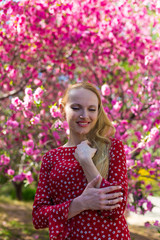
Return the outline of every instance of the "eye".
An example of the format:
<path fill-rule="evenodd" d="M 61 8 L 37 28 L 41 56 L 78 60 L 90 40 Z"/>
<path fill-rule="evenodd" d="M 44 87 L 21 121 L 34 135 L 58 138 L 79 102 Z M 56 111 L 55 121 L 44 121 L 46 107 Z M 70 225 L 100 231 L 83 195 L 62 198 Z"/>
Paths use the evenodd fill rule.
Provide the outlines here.
<path fill-rule="evenodd" d="M 96 109 L 89 109 L 89 111 L 96 111 Z"/>
<path fill-rule="evenodd" d="M 71 107 L 72 109 L 76 111 L 77 110 L 79 110 L 79 107 Z"/>

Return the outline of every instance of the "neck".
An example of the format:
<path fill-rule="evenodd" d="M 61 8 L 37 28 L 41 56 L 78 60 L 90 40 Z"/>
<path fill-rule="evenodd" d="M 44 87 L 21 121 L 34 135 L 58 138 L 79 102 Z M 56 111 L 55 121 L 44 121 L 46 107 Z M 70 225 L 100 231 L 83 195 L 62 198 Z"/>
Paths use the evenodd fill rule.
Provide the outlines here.
<path fill-rule="evenodd" d="M 68 142 L 64 145 L 67 146 L 75 146 L 79 144 L 83 141 L 87 139 L 86 135 L 78 137 L 71 138 L 73 137 L 69 136 Z"/>

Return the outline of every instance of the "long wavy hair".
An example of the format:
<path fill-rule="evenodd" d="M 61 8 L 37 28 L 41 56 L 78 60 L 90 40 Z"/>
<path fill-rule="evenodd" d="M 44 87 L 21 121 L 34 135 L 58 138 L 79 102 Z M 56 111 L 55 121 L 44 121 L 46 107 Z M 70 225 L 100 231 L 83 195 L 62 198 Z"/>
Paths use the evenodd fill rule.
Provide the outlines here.
<path fill-rule="evenodd" d="M 109 165 L 109 151 L 111 140 L 110 142 L 110 137 L 112 137 L 115 133 L 115 129 L 113 125 L 107 116 L 103 108 L 100 94 L 97 88 L 93 84 L 86 82 L 80 82 L 69 86 L 65 92 L 65 93 L 61 101 L 61 104 L 65 107 L 66 104 L 68 99 L 69 94 L 72 89 L 76 89 L 83 88 L 91 91 L 96 94 L 96 95 L 98 99 L 98 114 L 97 121 L 93 129 L 92 128 L 88 134 L 87 133 L 87 138 L 91 144 L 91 146 L 96 148 L 98 150 L 97 151 L 93 158 L 93 161 L 98 170 L 102 176 L 102 177 L 106 178 L 108 177 Z"/>

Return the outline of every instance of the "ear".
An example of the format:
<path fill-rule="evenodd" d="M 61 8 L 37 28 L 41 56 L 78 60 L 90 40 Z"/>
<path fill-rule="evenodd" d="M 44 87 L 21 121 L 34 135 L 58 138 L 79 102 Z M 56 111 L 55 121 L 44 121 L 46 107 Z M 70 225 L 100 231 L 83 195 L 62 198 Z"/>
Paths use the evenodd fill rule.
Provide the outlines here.
<path fill-rule="evenodd" d="M 60 107 L 60 111 L 63 117 L 65 118 L 65 108 L 63 104 L 61 102 L 59 106 Z"/>

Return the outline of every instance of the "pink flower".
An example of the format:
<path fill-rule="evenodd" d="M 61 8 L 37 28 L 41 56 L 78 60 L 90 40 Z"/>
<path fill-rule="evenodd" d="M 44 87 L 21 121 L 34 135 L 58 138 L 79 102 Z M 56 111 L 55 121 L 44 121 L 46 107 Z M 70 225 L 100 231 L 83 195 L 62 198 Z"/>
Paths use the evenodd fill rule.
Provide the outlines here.
<path fill-rule="evenodd" d="M 34 141 L 31 139 L 27 141 L 26 140 L 25 144 L 27 147 L 34 148 Z"/>
<path fill-rule="evenodd" d="M 155 159 L 155 163 L 159 166 L 160 166 L 160 159 Z"/>
<path fill-rule="evenodd" d="M 15 176 L 14 175 L 13 181 L 16 181 L 14 182 L 19 181 L 23 181 L 25 179 L 25 175 L 26 174 L 23 173 L 19 174 Z"/>
<path fill-rule="evenodd" d="M 31 124 L 35 125 L 39 123 L 40 121 L 40 114 L 37 115 L 30 120 Z"/>
<path fill-rule="evenodd" d="M 34 93 L 33 97 L 34 95 L 34 99 L 36 102 L 40 102 L 39 101 L 42 96 L 44 92 L 44 90 L 40 87 L 38 87 Z"/>
<path fill-rule="evenodd" d="M 28 110 L 24 110 L 26 111 L 23 111 L 23 114 L 25 118 L 29 118 L 33 117 L 34 113 Z"/>
<path fill-rule="evenodd" d="M 117 101 L 113 106 L 113 109 L 117 112 L 119 112 L 120 108 L 121 110 L 122 105 L 123 105 L 121 101 Z"/>
<path fill-rule="evenodd" d="M 147 210 L 150 211 L 152 210 L 153 206 L 153 205 L 149 200 L 147 203 Z"/>
<path fill-rule="evenodd" d="M 145 227 L 150 227 L 151 225 L 149 222 L 145 222 Z"/>
<path fill-rule="evenodd" d="M 127 89 L 126 93 L 129 95 L 133 94 L 133 92 L 129 89 Z"/>
<path fill-rule="evenodd" d="M 20 124 L 16 121 L 10 120 L 9 119 L 6 123 L 7 126 L 11 126 L 13 128 L 17 128 L 19 125 Z"/>
<path fill-rule="evenodd" d="M 54 118 L 62 117 L 61 113 L 58 107 L 56 106 L 52 106 L 50 109 L 51 116 Z"/>
<path fill-rule="evenodd" d="M 25 149 L 26 154 L 30 156 L 31 155 L 33 154 L 33 148 L 29 148 L 29 147 Z"/>
<path fill-rule="evenodd" d="M 149 65 L 148 64 L 152 59 L 151 55 L 146 55 L 145 58 L 145 65 Z"/>
<path fill-rule="evenodd" d="M 54 127 L 57 129 L 64 127 L 63 126 L 63 122 L 59 120 L 57 120 L 56 122 L 55 120 Z"/>
<path fill-rule="evenodd" d="M 10 161 L 10 158 L 8 157 L 3 154 L 3 155 L 0 156 L 0 165 L 8 165 Z"/>
<path fill-rule="evenodd" d="M 8 175 L 14 175 L 15 171 L 12 169 L 8 169 L 7 172 Z"/>
<path fill-rule="evenodd" d="M 55 131 L 54 130 L 53 135 L 56 140 L 59 140 L 60 138 L 57 132 Z"/>
<path fill-rule="evenodd" d="M 32 89 L 30 88 L 26 88 L 25 90 L 25 94 L 28 95 L 32 96 Z"/>
<path fill-rule="evenodd" d="M 146 188 L 147 190 L 151 190 L 152 189 L 152 185 L 148 184 L 147 186 L 146 184 Z"/>
<path fill-rule="evenodd" d="M 18 97 L 14 97 L 16 98 L 12 98 L 11 102 L 17 109 L 17 107 L 21 106 L 22 102 Z"/>
<path fill-rule="evenodd" d="M 105 96 L 109 96 L 111 91 L 110 92 L 110 88 L 108 84 L 103 84 L 101 88 L 102 95 Z"/>
<path fill-rule="evenodd" d="M 155 140 L 159 135 L 159 131 L 157 127 L 153 127 L 150 132 L 147 142 L 147 144 L 149 147 L 154 144 Z"/>
<path fill-rule="evenodd" d="M 156 220 L 153 225 L 156 226 L 160 226 L 160 224 L 158 220 Z"/>
<path fill-rule="evenodd" d="M 148 153 L 143 154 L 143 159 L 145 164 L 148 165 L 151 161 L 151 153 L 148 152 Z"/>
<path fill-rule="evenodd" d="M 134 166 L 135 162 L 134 160 L 130 159 L 126 161 L 127 163 L 127 167 L 129 168 L 133 166 Z"/>
<path fill-rule="evenodd" d="M 136 115 L 138 114 L 138 105 L 134 105 L 136 106 L 132 106 L 131 109 L 130 109 L 133 114 Z"/>
<path fill-rule="evenodd" d="M 27 111 L 31 106 L 33 101 L 33 97 L 30 95 L 25 95 L 23 105 L 23 106 Z"/>
<path fill-rule="evenodd" d="M 26 173 L 25 176 L 29 184 L 31 184 L 33 181 L 34 180 L 32 176 L 32 173 L 30 171 Z"/>
<path fill-rule="evenodd" d="M 35 85 L 40 86 L 41 86 L 42 82 L 41 80 L 37 79 L 35 79 L 34 82 Z"/>

